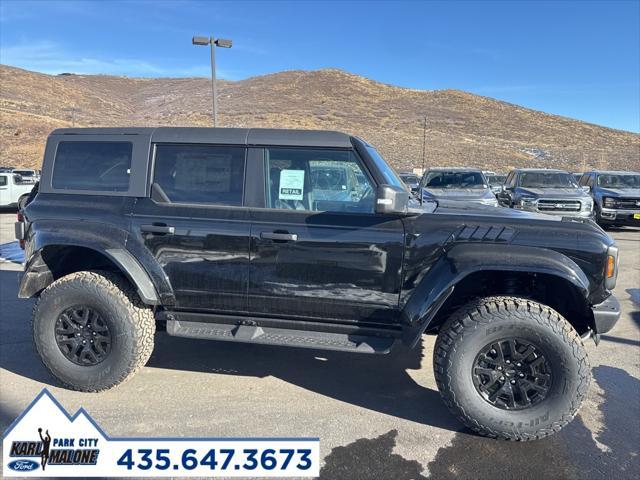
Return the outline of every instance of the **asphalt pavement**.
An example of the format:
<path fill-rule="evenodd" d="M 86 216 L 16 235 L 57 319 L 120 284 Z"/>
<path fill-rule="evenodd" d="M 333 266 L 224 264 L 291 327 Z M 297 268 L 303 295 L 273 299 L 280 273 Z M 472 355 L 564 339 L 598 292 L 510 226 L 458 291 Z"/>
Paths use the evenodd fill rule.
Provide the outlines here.
<path fill-rule="evenodd" d="M 597 348 L 591 340 L 586 344 L 592 366 L 593 380 L 587 400 L 576 419 L 560 433 L 548 439 L 525 443 L 512 443 L 482 438 L 465 429 L 445 408 L 436 389 L 431 360 L 435 337 L 425 336 L 417 349 L 384 357 L 174 338 L 159 332 L 150 362 L 131 381 L 101 394 L 87 394 L 65 390 L 47 373 L 36 355 L 30 333 L 30 318 L 33 301 L 16 299 L 20 255 L 12 242 L 14 214 L 0 214 L 0 256 L 14 261 L 0 261 L 0 432 L 4 430 L 45 386 L 71 413 L 83 406 L 110 436 L 277 437 L 320 437 L 322 464 L 321 479 L 452 479 L 481 478 L 628 479 L 640 477 L 640 230 L 622 229 L 611 232 L 621 248 L 621 270 L 616 293 L 623 307 L 622 319 Z"/>

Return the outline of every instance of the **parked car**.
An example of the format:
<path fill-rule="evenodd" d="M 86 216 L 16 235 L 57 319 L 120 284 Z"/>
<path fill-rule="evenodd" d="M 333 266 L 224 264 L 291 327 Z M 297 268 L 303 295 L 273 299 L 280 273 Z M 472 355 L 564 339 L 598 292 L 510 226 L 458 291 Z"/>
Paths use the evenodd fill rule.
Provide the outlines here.
<path fill-rule="evenodd" d="M 22 182 L 19 175 L 12 173 L 0 173 L 0 207 L 17 206 L 21 201 L 27 197 L 33 188 L 35 184 Z"/>
<path fill-rule="evenodd" d="M 617 279 L 618 251 L 614 240 L 591 222 L 564 222 L 558 217 L 485 207 L 476 211 L 420 206 L 374 147 L 359 138 L 336 132 L 248 129 L 163 128 L 65 129 L 54 131 L 48 139 L 39 191 L 23 210 L 23 220 L 16 223 L 16 238 L 24 240 L 26 264 L 17 295 L 21 298 L 36 297 L 32 328 L 36 349 L 45 366 L 64 386 L 85 392 L 109 389 L 130 378 L 151 356 L 157 324 L 171 336 L 383 355 L 398 346 L 416 347 L 424 332 L 439 334 L 434 349 L 435 379 L 445 403 L 462 422 L 483 435 L 512 440 L 532 440 L 556 433 L 574 417 L 587 393 L 590 370 L 583 340 L 609 332 L 620 316 L 620 305 L 611 292 Z M 350 196 L 327 199 L 325 187 L 317 198 L 313 171 L 325 172 L 324 164 L 359 173 L 365 184 Z M 456 184 L 490 192 L 476 172 L 455 172 Z"/>
<path fill-rule="evenodd" d="M 469 168 L 430 168 L 425 173 L 420 184 L 420 193 L 423 200 L 432 200 L 452 202 L 462 202 L 473 205 L 498 206 L 498 202 L 481 170 Z"/>
<path fill-rule="evenodd" d="M 513 208 L 534 212 L 571 217 L 591 218 L 593 214 L 593 201 L 588 193 L 577 184 L 572 174 L 562 170 L 542 169 L 517 169 L 510 172 L 506 179 L 501 192 L 496 195 L 502 205 Z"/>
<path fill-rule="evenodd" d="M 408 172 L 402 172 L 398 174 L 400 178 L 404 183 L 413 193 L 417 192 L 419 188 L 420 178 L 416 174 Z"/>
<path fill-rule="evenodd" d="M 506 179 L 506 175 L 497 174 L 492 172 L 493 173 L 487 173 L 483 172 L 488 183 L 493 193 L 496 194 L 502 191 L 502 186 Z"/>
<path fill-rule="evenodd" d="M 13 169 L 12 172 L 13 173 L 20 176 L 22 182 L 27 183 L 35 184 L 40 178 L 38 171 L 33 169 Z"/>
<path fill-rule="evenodd" d="M 580 186 L 588 189 L 594 201 L 595 216 L 596 222 L 602 226 L 640 226 L 640 172 L 602 171 L 594 170 L 583 174 L 580 180 Z"/>

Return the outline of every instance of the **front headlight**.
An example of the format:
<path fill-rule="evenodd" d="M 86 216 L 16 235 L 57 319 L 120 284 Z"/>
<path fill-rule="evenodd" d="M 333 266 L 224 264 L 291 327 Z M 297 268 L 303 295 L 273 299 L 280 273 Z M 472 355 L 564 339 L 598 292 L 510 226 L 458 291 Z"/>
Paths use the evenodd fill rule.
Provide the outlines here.
<path fill-rule="evenodd" d="M 593 201 L 592 199 L 582 200 L 582 210 L 585 211 L 589 211 L 589 212 L 593 210 Z"/>
<path fill-rule="evenodd" d="M 618 208 L 619 204 L 619 202 L 616 198 L 605 197 L 603 201 L 604 206 L 608 208 Z"/>
<path fill-rule="evenodd" d="M 524 209 L 535 209 L 535 198 L 531 197 L 524 197 L 519 200 L 519 206 Z"/>

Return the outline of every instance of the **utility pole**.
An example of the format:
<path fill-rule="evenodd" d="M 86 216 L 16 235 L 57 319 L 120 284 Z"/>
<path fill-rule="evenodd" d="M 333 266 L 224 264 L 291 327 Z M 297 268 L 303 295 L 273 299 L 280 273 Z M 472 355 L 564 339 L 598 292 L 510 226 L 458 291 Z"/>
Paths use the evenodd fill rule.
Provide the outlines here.
<path fill-rule="evenodd" d="M 215 52 L 215 47 L 228 48 L 232 48 L 232 40 L 220 38 L 216 39 L 212 36 L 209 37 L 195 36 L 192 39 L 192 44 L 203 46 L 210 45 L 211 73 L 212 106 L 213 114 L 213 126 L 217 128 L 217 102 L 216 79 Z"/>
<path fill-rule="evenodd" d="M 425 169 L 426 147 L 426 138 L 427 118 L 425 114 L 424 118 L 423 129 L 423 134 L 422 155 L 422 174 L 424 174 Z"/>

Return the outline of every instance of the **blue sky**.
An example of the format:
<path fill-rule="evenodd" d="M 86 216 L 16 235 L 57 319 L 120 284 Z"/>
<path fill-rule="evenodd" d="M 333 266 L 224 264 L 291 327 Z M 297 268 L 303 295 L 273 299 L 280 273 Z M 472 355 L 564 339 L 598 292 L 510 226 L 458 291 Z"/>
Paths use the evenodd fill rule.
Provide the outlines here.
<path fill-rule="evenodd" d="M 407 2 L 363 1 L 234 2 L 140 1 L 0 1 L 0 62 L 46 73 L 74 72 L 145 76 L 209 76 L 208 50 L 190 45 L 192 34 L 209 34 L 234 39 L 232 50 L 218 50 L 218 70 L 222 77 L 233 80 L 284 70 L 336 67 L 386 83 L 418 89 L 459 89 L 512 102 L 531 108 L 640 133 L 640 1 L 585 1 L 551 2 L 495 1 Z"/>

